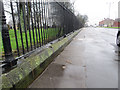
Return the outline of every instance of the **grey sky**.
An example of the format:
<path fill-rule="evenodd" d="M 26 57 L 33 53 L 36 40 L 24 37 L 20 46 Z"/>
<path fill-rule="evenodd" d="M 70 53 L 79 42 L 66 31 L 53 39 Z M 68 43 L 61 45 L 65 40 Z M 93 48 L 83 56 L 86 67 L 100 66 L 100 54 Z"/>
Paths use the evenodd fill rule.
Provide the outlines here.
<path fill-rule="evenodd" d="M 77 14 L 78 12 L 83 15 L 88 15 L 89 19 L 88 25 L 89 24 L 94 24 L 92 25 L 97 24 L 100 22 L 98 21 L 100 21 L 104 19 L 104 18 L 108 18 L 110 17 L 112 19 L 118 18 L 118 3 L 120 0 L 71 0 L 72 2 L 76 1 L 75 2 L 74 6 Z M 7 22 L 8 22 L 10 18 L 9 15 L 5 15 L 7 16 Z M 8 9 L 6 10 L 10 11 L 10 8 L 6 8 L 6 6 L 5 9 Z M 10 0 L 5 0 L 5 2 L 8 1 Z M 65 1 L 67 0 L 63 0 Z"/>
<path fill-rule="evenodd" d="M 75 1 L 75 8 L 76 12 L 78 12 L 83 15 L 86 15 L 84 14 L 88 15 L 89 19 L 89 23 L 88 21 L 89 24 L 94 24 L 92 25 L 97 24 L 99 24 L 97 23 L 105 18 L 109 18 L 110 17 L 112 19 L 118 18 L 118 3 L 120 0 L 73 0 L 71 1 Z"/>

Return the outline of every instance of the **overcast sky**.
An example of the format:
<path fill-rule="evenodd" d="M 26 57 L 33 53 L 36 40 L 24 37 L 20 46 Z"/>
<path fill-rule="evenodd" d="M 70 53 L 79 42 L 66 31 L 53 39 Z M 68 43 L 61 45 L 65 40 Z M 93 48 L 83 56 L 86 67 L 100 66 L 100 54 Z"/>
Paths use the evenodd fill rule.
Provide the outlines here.
<path fill-rule="evenodd" d="M 87 23 L 94 25 L 94 24 L 98 24 L 99 22 L 100 21 L 104 19 L 104 18 L 108 18 L 110 17 L 112 19 L 118 18 L 118 3 L 120 0 L 73 0 L 71 1 L 75 1 L 75 5 L 74 3 L 75 9 L 76 11 L 83 15 L 88 15 L 89 19 L 89 22 Z M 109 13 L 110 10 L 110 15 Z"/>
<path fill-rule="evenodd" d="M 77 13 L 79 12 L 81 15 L 87 15 L 89 19 L 88 22 L 89 25 L 93 24 L 92 25 L 100 23 L 98 22 L 104 19 L 104 18 L 108 18 L 110 17 L 112 19 L 118 18 L 118 3 L 120 0 L 71 0 L 72 2 L 76 1 L 75 2 L 74 6 Z M 7 22 L 8 22 L 10 18 L 9 19 L 9 15 L 5 15 L 7 16 Z M 66 0 L 62 0 L 64 1 Z M 110 11 L 110 15 L 109 13 Z M 8 11 L 8 8 L 7 9 Z"/>

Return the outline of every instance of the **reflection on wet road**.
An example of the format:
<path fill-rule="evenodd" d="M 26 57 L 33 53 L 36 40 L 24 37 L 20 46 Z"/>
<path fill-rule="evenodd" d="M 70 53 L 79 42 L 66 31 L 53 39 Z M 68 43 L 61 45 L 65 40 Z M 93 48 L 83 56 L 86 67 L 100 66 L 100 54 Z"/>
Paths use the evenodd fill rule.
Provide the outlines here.
<path fill-rule="evenodd" d="M 28 87 L 31 88 L 118 88 L 118 59 L 119 61 L 118 54 L 119 50 L 115 43 L 116 39 L 117 31 L 117 29 L 113 29 L 95 28 L 83 28 L 82 30 L 73 40 L 64 50 L 58 57 L 56 57 L 55 61 L 50 64 L 49 66 L 40 77 L 39 77 Z"/>

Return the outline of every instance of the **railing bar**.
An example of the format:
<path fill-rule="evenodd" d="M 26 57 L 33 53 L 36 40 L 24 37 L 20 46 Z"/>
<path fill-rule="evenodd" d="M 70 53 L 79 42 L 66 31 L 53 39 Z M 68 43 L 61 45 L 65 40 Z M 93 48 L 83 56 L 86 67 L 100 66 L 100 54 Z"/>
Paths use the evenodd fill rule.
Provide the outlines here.
<path fill-rule="evenodd" d="M 48 26 L 49 22 L 48 24 L 49 20 L 48 22 L 49 18 L 49 7 L 48 9 L 49 5 L 48 0 L 47 1 L 47 26 L 48 36 L 47 34 L 48 41 L 49 43 L 49 30 L 48 32 L 49 24 Z"/>
<path fill-rule="evenodd" d="M 66 19 L 66 11 L 64 9 L 64 14 L 65 26 L 65 36 L 67 34 L 67 30 Z"/>
<path fill-rule="evenodd" d="M 63 28 L 62 32 L 62 36 L 65 36 L 65 30 L 64 23 L 65 25 L 64 16 L 65 18 L 64 13 L 64 8 L 62 8 L 63 18 L 63 24 L 62 28 Z"/>
<path fill-rule="evenodd" d="M 48 26 L 49 22 L 48 24 L 49 20 L 49 3 L 48 2 L 50 1 L 47 0 L 47 18 L 48 16 L 47 21 L 47 26 L 48 36 L 47 34 L 48 41 L 49 43 L 49 24 Z"/>
<path fill-rule="evenodd" d="M 31 16 L 32 28 L 33 38 L 34 46 L 34 50 L 36 48 L 35 39 L 34 27 L 32 14 L 32 8 L 31 10 L 32 6 L 30 2 L 30 5 L 31 9 L 30 7 L 31 12 L 30 16 Z"/>
<path fill-rule="evenodd" d="M 45 18 L 44 16 L 45 20 L 45 34 L 46 44 L 47 42 L 47 26 L 46 28 L 47 24 L 46 21 L 47 17 L 46 8 L 46 0 L 44 0 L 44 12 L 45 16 L 44 14 Z"/>
<path fill-rule="evenodd" d="M 54 40 L 56 39 L 55 32 L 56 31 L 56 23 L 55 23 L 55 27 L 54 27 L 54 34 L 53 35 L 54 36 Z M 56 7 L 54 7 L 54 13 L 56 13 L 55 11 L 56 11 Z M 55 15 L 54 15 L 54 19 L 58 17 L 55 17 Z M 54 21 L 55 22 L 55 21 Z"/>
<path fill-rule="evenodd" d="M 32 52 L 32 40 L 31 36 L 30 23 L 30 9 L 28 8 L 32 8 L 28 6 L 30 5 L 28 3 L 30 2 L 26 2 L 27 8 L 27 28 L 29 31 L 30 42 L 31 50 Z"/>
<path fill-rule="evenodd" d="M 46 17 L 45 4 L 45 0 L 43 0 L 44 10 L 44 27 L 45 39 L 45 45 L 46 43 Z"/>
<path fill-rule="evenodd" d="M 57 26 L 56 24 L 56 33 L 55 31 L 56 35 L 56 40 L 58 37 L 58 32 L 60 32 L 60 22 Z M 61 8 L 60 11 L 58 12 L 61 12 Z M 58 16 L 57 18 L 59 18 Z"/>
<path fill-rule="evenodd" d="M 27 35 L 26 24 L 25 11 L 25 5 L 23 1 L 22 3 L 22 9 L 23 15 L 24 27 L 25 34 L 26 40 L 27 52 L 29 52 L 28 40 Z"/>
<path fill-rule="evenodd" d="M 46 0 L 46 24 L 47 36 L 47 44 L 49 41 L 48 33 L 49 35 L 48 28 L 48 16 L 49 18 L 48 11 L 48 0 Z"/>
<path fill-rule="evenodd" d="M 13 11 L 12 0 L 10 3 L 12 13 L 13 23 L 14 30 L 16 43 L 17 48 L 17 52 L 18 56 L 20 56 L 19 49 L 18 41 L 17 37 L 17 33 L 15 24 L 15 20 Z"/>
<path fill-rule="evenodd" d="M 37 0 L 36 1 L 36 8 L 37 14 L 36 12 L 37 16 L 37 25 L 39 37 L 39 43 L 41 47 L 41 42 L 40 33 L 40 29 L 39 31 L 40 27 L 39 29 L 39 23 L 38 12 L 38 8 L 37 3 L 38 5 Z"/>
<path fill-rule="evenodd" d="M 40 5 L 41 7 L 40 0 L 39 1 L 39 9 L 40 13 L 39 14 L 40 18 L 40 22 L 41 32 L 41 36 L 42 40 L 41 47 L 43 44 L 43 36 L 42 25 L 41 18 L 41 14 L 40 14 L 41 12 Z"/>
<path fill-rule="evenodd" d="M 56 23 L 55 28 L 55 39 L 57 39 L 57 35 L 56 32 L 58 27 Z M 56 12 L 56 8 L 55 6 L 55 10 Z M 58 18 L 57 15 L 56 18 Z"/>
<path fill-rule="evenodd" d="M 44 26 L 44 22 L 43 11 L 44 13 L 43 8 L 43 0 L 41 0 L 42 13 L 42 23 Z M 42 36 L 44 36 L 44 40 L 43 44 L 45 44 L 45 36 L 44 27 L 43 25 L 42 30 L 44 35 Z"/>
<path fill-rule="evenodd" d="M 42 3 L 43 7 L 43 25 L 44 37 L 44 44 L 46 44 L 46 38 L 45 25 L 45 7 L 44 0 L 43 1 L 43 5 Z"/>
<path fill-rule="evenodd" d="M 66 34 L 68 34 L 68 21 L 67 12 L 65 10 L 66 14 L 65 13 L 66 17 Z"/>
<path fill-rule="evenodd" d="M 21 25 L 20 12 L 20 7 L 18 6 L 18 2 L 16 2 L 17 6 L 18 14 L 19 25 L 21 38 L 22 47 L 22 51 L 24 55 L 25 53 L 23 40 L 22 30 Z"/>
<path fill-rule="evenodd" d="M 58 38 L 58 33 L 60 33 L 60 28 L 59 28 L 60 27 L 60 23 L 58 25 L 56 25 L 55 29 L 57 29 L 55 30 L 55 36 L 56 38 L 55 39 L 57 39 Z M 57 12 L 55 12 L 59 14 L 59 12 L 61 12 L 61 8 L 58 13 L 58 9 Z M 56 5 L 57 7 L 60 8 L 58 7 L 59 5 L 57 6 L 57 4 Z M 58 18 L 57 16 L 56 18 Z M 56 9 L 56 8 L 55 8 Z M 56 11 L 56 10 L 55 10 Z"/>
<path fill-rule="evenodd" d="M 52 16 L 52 21 L 51 19 L 52 23 L 52 27 L 51 32 L 52 32 L 51 36 L 51 40 L 55 39 L 53 37 L 54 28 L 53 23 L 53 14 Z M 51 8 L 52 14 L 53 12 L 53 8 Z M 53 6 L 53 1 L 52 4 Z"/>
<path fill-rule="evenodd" d="M 68 22 L 69 20 L 68 16 L 68 12 L 66 12 L 67 14 L 66 13 L 67 18 L 66 22 L 67 21 L 66 25 L 67 23 L 67 35 L 69 32 L 69 22 Z"/>
<path fill-rule="evenodd" d="M 68 13 L 66 11 L 67 15 L 67 35 L 69 32 L 69 22 Z"/>
<path fill-rule="evenodd" d="M 38 44 L 38 40 L 37 29 L 36 22 L 36 18 L 35 5 L 34 0 L 33 0 L 33 4 L 34 16 L 34 21 L 35 25 L 36 35 L 37 47 L 39 47 Z"/>

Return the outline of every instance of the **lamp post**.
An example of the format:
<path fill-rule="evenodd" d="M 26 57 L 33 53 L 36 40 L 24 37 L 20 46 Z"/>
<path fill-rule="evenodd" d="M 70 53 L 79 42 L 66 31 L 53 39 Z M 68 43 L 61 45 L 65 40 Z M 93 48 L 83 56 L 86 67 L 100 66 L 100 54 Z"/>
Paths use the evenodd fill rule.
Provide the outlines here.
<path fill-rule="evenodd" d="M 111 7 L 113 3 L 114 5 L 114 2 L 107 2 L 108 6 L 109 4 L 108 9 L 109 13 L 108 16 L 110 19 L 111 13 Z"/>

